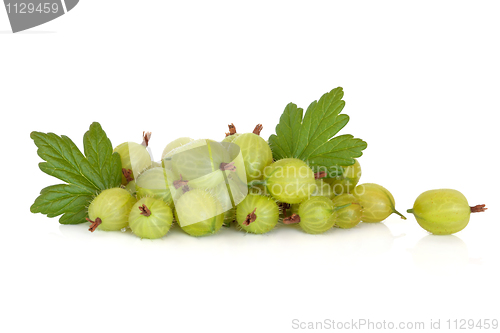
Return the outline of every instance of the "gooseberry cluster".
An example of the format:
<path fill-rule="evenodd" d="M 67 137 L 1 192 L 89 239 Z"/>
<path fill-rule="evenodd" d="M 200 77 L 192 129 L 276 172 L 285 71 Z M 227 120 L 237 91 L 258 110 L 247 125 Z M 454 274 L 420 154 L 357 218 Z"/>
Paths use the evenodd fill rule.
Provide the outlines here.
<path fill-rule="evenodd" d="M 120 230 L 128 227 L 141 238 L 160 238 L 168 232 L 174 222 L 188 234 L 194 236 L 204 236 L 216 233 L 224 226 L 235 225 L 244 231 L 257 234 L 267 233 L 278 225 L 295 225 L 306 233 L 319 234 L 335 227 L 347 229 L 362 223 L 379 223 L 394 213 L 405 219 L 396 209 L 393 194 L 383 186 L 372 183 L 358 184 L 361 176 L 361 167 L 358 159 L 367 147 L 366 142 L 349 134 L 336 135 L 349 122 L 349 116 L 341 113 L 344 106 L 342 87 L 336 87 L 310 104 L 306 111 L 291 102 L 285 107 L 275 131 L 267 141 L 260 136 L 262 125 L 257 125 L 252 133 L 238 133 L 232 123 L 225 138 L 219 142 L 207 139 L 178 138 L 165 146 L 160 161 L 152 161 L 148 146 L 152 133 L 143 133 L 143 143 L 126 142 L 114 147 L 99 123 L 93 122 L 84 136 L 84 153 L 67 137 L 50 133 L 32 132 L 30 136 L 38 148 L 37 154 L 45 161 L 38 165 L 42 171 L 65 182 L 44 188 L 29 209 L 34 213 L 41 213 L 51 217 L 62 215 L 59 222 L 65 224 L 91 223 L 90 230 Z M 440 189 L 422 193 L 408 212 L 413 214 L 420 226 L 431 233 L 443 235 L 458 232 L 468 224 L 471 213 L 486 211 L 484 205 L 470 207 L 463 195 L 456 190 Z"/>
<path fill-rule="evenodd" d="M 258 125 L 252 133 L 236 133 L 235 127 L 231 124 L 225 138 L 221 142 L 205 139 L 195 140 L 185 137 L 172 141 L 163 150 L 161 162 L 152 162 L 147 149 L 151 134 L 145 132 L 143 143 L 126 142 L 117 146 L 114 151 L 119 153 L 122 164 L 122 187 L 102 191 L 90 204 L 87 219 L 91 224 L 90 230 L 119 230 L 129 227 L 133 233 L 142 238 L 161 238 L 168 232 L 174 221 L 190 236 L 204 236 L 216 233 L 224 225 L 228 226 L 234 222 L 242 230 L 250 233 L 261 234 L 271 231 L 281 222 L 286 225 L 297 223 L 300 228 L 310 234 L 322 233 L 334 227 L 351 228 L 362 222 L 380 222 L 393 213 L 400 215 L 395 209 L 394 199 L 388 190 L 377 184 L 357 184 L 361 176 L 361 167 L 357 159 L 353 165 L 344 167 L 342 175 L 334 178 L 322 178 L 325 173 L 315 173 L 307 163 L 297 158 L 287 158 L 275 161 L 268 143 L 259 135 L 263 125 Z"/>

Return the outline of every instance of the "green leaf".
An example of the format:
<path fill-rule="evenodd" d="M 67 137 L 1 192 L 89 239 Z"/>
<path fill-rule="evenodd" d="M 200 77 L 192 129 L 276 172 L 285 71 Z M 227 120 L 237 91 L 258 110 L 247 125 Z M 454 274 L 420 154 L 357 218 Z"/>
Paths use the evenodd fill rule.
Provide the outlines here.
<path fill-rule="evenodd" d="M 29 210 L 34 213 L 41 213 L 51 217 L 62 215 L 59 221 L 62 224 L 76 224 L 84 222 L 87 215 L 87 208 L 93 198 L 104 189 L 120 186 L 121 178 L 121 162 L 118 154 L 112 152 L 112 145 L 99 123 L 94 122 L 84 136 L 84 156 L 71 139 L 65 136 L 59 136 L 53 133 L 32 132 L 31 137 L 38 148 L 37 154 L 46 162 L 42 162 L 38 165 L 42 171 L 67 183 L 45 187 Z"/>
<path fill-rule="evenodd" d="M 325 94 L 317 101 L 312 102 L 307 109 L 304 118 L 302 109 L 291 103 L 287 105 L 276 128 L 276 134 L 270 135 L 269 142 L 275 160 L 286 158 L 297 158 L 308 162 L 314 168 L 320 168 L 325 167 L 329 169 L 336 166 L 344 166 L 353 165 L 355 157 L 360 157 L 367 144 L 363 140 L 355 138 L 351 135 L 344 135 L 333 137 L 349 122 L 349 116 L 341 113 L 345 105 L 343 99 L 343 89 L 338 87 Z"/>
<path fill-rule="evenodd" d="M 64 214 L 59 220 L 61 224 L 76 224 L 84 222 L 87 215 L 86 207 L 95 195 L 89 193 L 74 185 L 59 184 L 47 187 L 42 190 L 40 195 L 30 209 L 32 213 L 42 213 L 52 218 Z"/>
<path fill-rule="evenodd" d="M 121 170 L 121 161 L 119 153 L 113 153 L 113 148 L 111 142 L 103 130 L 99 123 L 94 122 L 90 127 L 89 131 L 86 132 L 84 136 L 84 152 L 89 162 L 96 167 L 97 173 L 101 175 L 102 188 L 106 189 L 107 188 L 116 187 L 116 184 L 120 184 L 122 175 Z"/>

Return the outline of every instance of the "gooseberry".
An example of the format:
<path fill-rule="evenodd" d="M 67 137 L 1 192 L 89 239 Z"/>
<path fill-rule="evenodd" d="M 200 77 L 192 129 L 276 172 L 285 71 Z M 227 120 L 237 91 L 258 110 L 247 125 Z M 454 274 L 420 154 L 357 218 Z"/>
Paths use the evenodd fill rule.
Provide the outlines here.
<path fill-rule="evenodd" d="M 134 142 L 126 142 L 119 145 L 112 150 L 120 155 L 122 167 L 122 184 L 125 185 L 129 182 L 137 177 L 141 172 L 150 167 L 152 163 L 150 154 L 147 150 L 147 145 L 150 138 L 151 133 L 144 134 L 144 139 L 143 144 L 139 144 Z"/>
<path fill-rule="evenodd" d="M 310 234 L 320 234 L 332 228 L 335 223 L 334 216 L 333 217 L 334 207 L 332 201 L 328 197 L 319 196 L 317 197 L 313 197 L 301 203 L 298 210 L 298 215 L 293 215 L 289 218 L 284 219 L 284 223 L 293 222 L 298 221 L 300 227 L 306 232 Z"/>
<path fill-rule="evenodd" d="M 482 212 L 486 210 L 485 205 L 479 205 L 471 207 L 463 194 L 457 190 L 451 189 L 437 189 L 424 192 L 418 196 L 414 203 L 413 208 L 408 210 L 408 213 L 412 213 L 421 227 L 433 234 L 440 235 L 447 235 L 455 233 L 464 229 L 467 225 L 470 219 L 471 212 Z"/>
<path fill-rule="evenodd" d="M 165 170 L 161 167 L 154 167 L 145 171 L 138 176 L 136 183 L 136 188 L 138 200 L 144 197 L 153 197 L 162 200 L 167 204 L 172 207 L 173 203 L 172 196 L 169 187 Z"/>
<path fill-rule="evenodd" d="M 208 192 L 202 189 L 194 189 L 186 192 L 175 202 L 175 214 L 176 220 L 182 229 L 191 236 L 203 236 L 216 233 L 222 226 L 224 218 L 222 207 L 217 198 Z"/>
<path fill-rule="evenodd" d="M 361 176 L 361 168 L 358 160 L 354 158 L 355 162 L 353 165 L 343 167 L 343 172 L 342 176 L 338 176 L 333 178 L 325 178 L 324 181 L 330 184 L 335 194 L 338 195 L 346 193 L 352 193 L 354 189 L 358 183 Z"/>
<path fill-rule="evenodd" d="M 302 160 L 294 158 L 287 158 L 276 161 L 264 169 L 264 174 L 265 178 L 264 182 L 270 194 L 278 201 L 291 204 L 300 203 L 309 198 L 316 190 L 315 175 L 309 166 Z"/>
<path fill-rule="evenodd" d="M 364 222 L 373 223 L 380 222 L 384 220 L 393 213 L 398 215 L 403 219 L 407 219 L 395 209 L 395 201 L 393 195 L 385 188 L 380 185 L 372 183 L 366 183 L 357 186 L 354 190 L 353 194 L 361 205 L 363 210 L 363 214 L 361 220 Z"/>
<path fill-rule="evenodd" d="M 351 194 L 346 193 L 336 196 L 332 201 L 335 210 L 333 214 L 334 216 L 335 226 L 345 229 L 353 228 L 361 222 L 362 212 L 362 208 L 356 198 Z"/>
<path fill-rule="evenodd" d="M 266 233 L 273 229 L 277 225 L 279 218 L 279 208 L 276 202 L 269 197 L 256 194 L 248 194 L 244 200 L 237 205 L 236 212 L 236 220 L 241 228 L 246 231 L 251 233 L 260 234 Z"/>
<path fill-rule="evenodd" d="M 154 239 L 163 237 L 169 230 L 172 224 L 173 216 L 171 208 L 162 200 L 149 197 L 144 197 L 135 203 L 132 208 L 129 215 L 129 225 L 133 233 L 142 238 Z"/>
<path fill-rule="evenodd" d="M 128 219 L 131 208 L 136 201 L 136 200 L 127 190 L 120 188 L 111 188 L 103 191 L 93 200 L 89 206 L 88 211 L 89 218 L 86 219 L 92 223 L 89 231 L 93 232 L 97 229 L 108 231 L 120 230 L 128 225 Z"/>

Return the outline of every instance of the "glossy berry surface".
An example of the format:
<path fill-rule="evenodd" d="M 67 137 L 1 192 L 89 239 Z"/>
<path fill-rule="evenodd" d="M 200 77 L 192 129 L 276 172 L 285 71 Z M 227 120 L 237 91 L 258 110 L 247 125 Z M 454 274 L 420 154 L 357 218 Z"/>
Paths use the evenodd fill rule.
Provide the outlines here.
<path fill-rule="evenodd" d="M 101 230 L 110 231 L 120 230 L 128 225 L 128 219 L 130 211 L 136 200 L 127 190 L 120 188 L 113 188 L 102 191 L 91 203 L 88 210 L 89 219 L 94 222 L 99 218 L 101 222 L 97 228 Z"/>
<path fill-rule="evenodd" d="M 273 159 L 271 150 L 267 142 L 263 138 L 256 134 L 252 133 L 245 133 L 236 137 L 232 142 L 240 147 L 245 167 L 247 182 L 254 180 L 263 179 L 263 172 L 264 168 L 272 163 Z M 235 134 L 229 137 L 236 135 Z"/>
<path fill-rule="evenodd" d="M 222 141 L 222 142 L 226 142 L 233 143 L 236 138 L 242 134 L 240 133 L 234 133 L 234 134 L 226 136 Z"/>
<path fill-rule="evenodd" d="M 335 194 L 331 185 L 326 182 L 322 179 L 318 179 L 315 181 L 317 187 L 315 191 L 310 195 L 313 196 L 323 196 L 332 199 L 334 198 L 336 194 Z"/>
<path fill-rule="evenodd" d="M 351 194 L 342 194 L 335 197 L 332 201 L 335 209 L 334 216 L 335 226 L 345 229 L 353 228 L 361 222 L 362 212 L 362 208 L 356 198 Z"/>
<path fill-rule="evenodd" d="M 131 174 L 129 176 L 130 179 L 135 179 L 141 172 L 150 167 L 152 163 L 150 155 L 145 146 L 134 142 L 126 142 L 117 146 L 113 151 L 116 152 L 120 155 L 123 170 L 130 170 Z M 122 184 L 125 185 L 130 181 L 122 174 Z"/>
<path fill-rule="evenodd" d="M 363 210 L 362 220 L 363 222 L 374 223 L 383 221 L 389 216 L 394 213 L 401 216 L 403 219 L 407 219 L 395 210 L 395 201 L 393 195 L 385 188 L 380 185 L 372 183 L 366 183 L 357 186 L 354 190 L 353 194 L 361 205 Z"/>
<path fill-rule="evenodd" d="M 138 198 L 140 199 L 144 197 L 153 197 L 162 200 L 167 204 L 173 208 L 173 202 L 172 197 L 167 180 L 165 170 L 161 167 L 155 167 L 147 170 L 140 174 L 136 182 L 136 193 Z"/>
<path fill-rule="evenodd" d="M 194 189 L 183 194 L 175 204 L 175 216 L 178 223 L 185 232 L 192 236 L 204 236 L 214 234 L 222 227 L 224 219 L 224 213 L 221 205 L 215 196 L 204 190 L 198 189 Z"/>
<path fill-rule="evenodd" d="M 194 140 L 188 137 L 182 137 L 173 141 L 166 145 L 162 153 L 162 160 L 172 151 L 180 147 L 193 141 L 195 141 Z"/>
<path fill-rule="evenodd" d="M 408 210 L 409 213 L 413 213 L 420 226 L 431 233 L 439 235 L 447 235 L 455 233 L 465 228 L 469 221 L 471 213 L 471 209 L 465 196 L 459 191 L 451 189 L 437 189 L 424 192 L 418 196 L 411 210 Z"/>
<path fill-rule="evenodd" d="M 171 208 L 162 200 L 149 197 L 145 197 L 136 202 L 131 209 L 129 216 L 129 226 L 134 234 L 141 238 L 154 239 L 160 238 L 167 234 L 172 224 L 173 218 L 173 214 Z"/>
<path fill-rule="evenodd" d="M 317 234 L 322 233 L 332 228 L 335 223 L 333 214 L 334 208 L 332 201 L 325 197 L 313 197 L 300 204 L 298 211 L 298 214 L 300 218 L 299 226 L 306 232 L 312 234 Z"/>
<path fill-rule="evenodd" d="M 361 167 L 358 160 L 355 158 L 355 163 L 350 166 L 343 167 L 344 170 L 342 175 L 334 178 L 325 178 L 325 181 L 331 185 L 334 192 L 337 195 L 348 193 L 352 193 L 359 181 L 361 176 Z"/>
<path fill-rule="evenodd" d="M 315 192 L 317 187 L 314 174 L 310 167 L 303 161 L 295 158 L 287 158 L 276 161 L 264 169 L 265 181 L 267 189 L 272 196 L 279 201 L 286 203 L 293 204 L 300 203 L 306 200 Z"/>
<path fill-rule="evenodd" d="M 240 203 L 239 203 L 236 209 L 236 220 L 241 228 L 246 231 L 251 233 L 260 234 L 266 233 L 273 229 L 278 222 L 279 216 L 279 208 L 276 202 L 269 197 L 256 194 L 250 194 Z"/>
<path fill-rule="evenodd" d="M 229 159 L 228 151 L 222 144 L 209 140 L 202 139 L 193 141 L 169 152 L 166 156 L 164 163 L 166 169 L 172 172 L 167 174 L 170 181 L 185 181 L 190 188 L 196 188 L 207 189 L 216 186 L 224 181 L 224 175 L 220 168 L 222 163 L 228 163 Z"/>

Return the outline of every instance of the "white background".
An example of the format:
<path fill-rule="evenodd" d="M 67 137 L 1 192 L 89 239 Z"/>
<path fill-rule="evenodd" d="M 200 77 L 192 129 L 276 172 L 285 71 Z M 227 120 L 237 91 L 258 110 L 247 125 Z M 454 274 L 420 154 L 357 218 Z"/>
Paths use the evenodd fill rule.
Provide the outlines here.
<path fill-rule="evenodd" d="M 440 320 L 443 332 L 448 319 L 499 319 L 499 228 L 498 123 L 500 78 L 499 3 L 495 1 L 302 1 L 96 1 L 82 0 L 71 12 L 51 22 L 20 34 L 11 34 L 6 12 L 0 8 L 0 94 L 3 186 L 0 238 L 0 332 L 153 332 L 293 332 L 293 319 L 303 322 L 365 320 L 395 322 L 424 322 L 428 331 L 430 321 Z M 42 187 L 61 182 L 38 170 L 39 157 L 29 135 L 32 130 L 69 135 L 81 149 L 83 135 L 93 121 L 100 122 L 115 146 L 123 141 L 141 141 L 142 130 L 153 131 L 151 146 L 156 160 L 166 144 L 179 136 L 221 139 L 232 121 L 240 132 L 251 131 L 258 122 L 264 124 L 263 138 L 272 134 L 286 103 L 293 102 L 306 109 L 309 103 L 336 86 L 343 86 L 350 123 L 341 131 L 368 141 L 368 147 L 360 161 L 363 172 L 361 182 L 377 182 L 393 192 L 398 210 L 406 211 L 423 190 L 452 187 L 464 193 L 471 205 L 486 203 L 488 212 L 471 216 L 469 227 L 453 236 L 432 236 L 420 228 L 411 214 L 406 222 L 393 215 L 381 224 L 362 224 L 351 230 L 336 230 L 312 237 L 292 228 L 279 228 L 265 235 L 247 235 L 234 229 L 224 229 L 217 235 L 198 239 L 187 236 L 178 227 L 161 240 L 142 240 L 126 232 L 87 232 L 88 225 L 62 226 L 56 220 L 28 211 Z"/>

